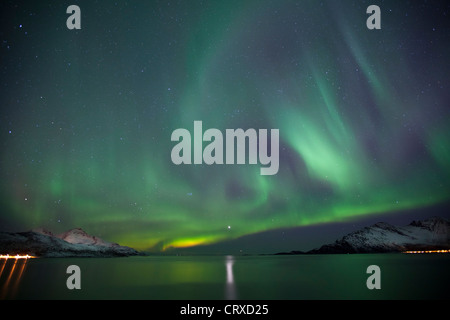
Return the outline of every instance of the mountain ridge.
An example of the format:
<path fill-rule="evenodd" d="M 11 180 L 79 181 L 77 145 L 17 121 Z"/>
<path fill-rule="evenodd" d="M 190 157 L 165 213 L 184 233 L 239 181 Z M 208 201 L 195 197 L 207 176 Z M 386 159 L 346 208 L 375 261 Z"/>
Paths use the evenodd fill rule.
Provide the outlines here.
<path fill-rule="evenodd" d="M 121 257 L 137 255 L 140 253 L 132 248 L 109 242 L 97 237 L 87 234 L 83 229 L 79 228 L 72 229 L 59 235 L 55 235 L 49 230 L 42 228 L 38 228 L 30 231 L 22 232 L 0 232 L 0 250 L 2 254 L 26 254 L 39 257 Z"/>
<path fill-rule="evenodd" d="M 352 232 L 346 235 L 332 243 L 323 245 L 318 248 L 304 252 L 300 251 L 280 252 L 275 254 L 279 255 L 286 254 L 331 254 L 354 253 L 393 253 L 414 250 L 433 250 L 450 249 L 450 223 L 446 218 L 434 217 L 423 220 L 414 220 L 406 226 L 395 226 L 385 222 L 379 222 L 367 227 Z M 98 237 L 90 235 L 80 228 L 75 228 L 56 235 L 42 227 L 25 232 L 0 232 L 0 253 L 13 255 L 18 254 L 26 254 L 41 257 L 119 257 L 139 255 L 143 254 L 132 248 L 106 241 Z"/>
<path fill-rule="evenodd" d="M 385 222 L 379 222 L 372 225 L 350 233 L 337 240 L 333 243 L 323 245 L 320 247 L 306 252 L 296 251 L 276 253 L 279 254 L 332 254 L 355 253 L 392 253 L 419 250 L 433 250 L 450 249 L 450 222 L 446 219 L 439 217 L 434 217 L 424 220 L 414 220 L 409 224 L 405 226 L 395 226 Z"/>

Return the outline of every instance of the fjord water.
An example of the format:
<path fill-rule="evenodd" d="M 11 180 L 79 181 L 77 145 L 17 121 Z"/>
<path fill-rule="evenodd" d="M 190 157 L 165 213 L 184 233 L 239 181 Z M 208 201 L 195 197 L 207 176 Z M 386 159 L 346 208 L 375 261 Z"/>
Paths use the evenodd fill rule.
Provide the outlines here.
<path fill-rule="evenodd" d="M 360 254 L 353 255 L 209 256 L 154 256 L 119 258 L 66 258 L 32 259 L 17 263 L 13 267 L 13 258 L 6 262 L 2 261 L 2 273 L 0 277 L 0 299 L 154 299 L 158 300 L 201 299 L 285 300 L 336 299 L 449 299 L 450 261 L 450 254 Z M 381 289 L 368 290 L 366 283 L 368 276 L 366 268 L 371 265 L 380 266 L 381 276 Z M 70 265 L 78 265 L 81 271 L 81 290 L 69 290 L 65 284 L 70 275 L 66 271 Z"/>

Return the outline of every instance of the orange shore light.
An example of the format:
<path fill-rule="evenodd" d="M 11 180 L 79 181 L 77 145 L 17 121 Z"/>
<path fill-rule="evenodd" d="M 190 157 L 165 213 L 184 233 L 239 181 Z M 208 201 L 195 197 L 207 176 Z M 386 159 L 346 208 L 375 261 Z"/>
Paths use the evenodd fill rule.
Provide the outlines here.
<path fill-rule="evenodd" d="M 10 254 L 2 255 L 4 254 L 0 255 L 0 259 L 27 259 L 36 258 L 35 256 L 27 255 L 29 254 L 23 255 L 18 255 L 20 254 L 12 255 L 8 255 Z"/>
<path fill-rule="evenodd" d="M 416 254 L 433 253 L 450 253 L 450 250 L 419 250 L 415 251 L 406 251 L 403 253 L 412 254 Z"/>

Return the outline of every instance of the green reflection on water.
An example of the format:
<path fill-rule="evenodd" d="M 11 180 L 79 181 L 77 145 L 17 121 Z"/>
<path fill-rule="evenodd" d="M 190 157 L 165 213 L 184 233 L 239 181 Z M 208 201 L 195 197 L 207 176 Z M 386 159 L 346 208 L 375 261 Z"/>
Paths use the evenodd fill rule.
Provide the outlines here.
<path fill-rule="evenodd" d="M 266 300 L 291 299 L 448 299 L 450 255 L 446 254 L 413 255 L 393 254 L 374 254 L 372 255 L 310 255 L 288 256 L 182 256 L 159 256 L 101 259 L 97 258 L 69 259 L 34 259 L 29 261 L 26 270 L 21 274 L 20 284 L 16 286 L 13 297 L 10 292 L 6 298 L 27 299 L 156 299 L 160 300 L 195 299 L 262 299 Z M 66 286 L 67 277 L 66 268 L 73 263 L 81 268 L 81 290 L 68 290 Z M 369 290 L 366 286 L 366 281 L 369 276 L 366 272 L 368 265 L 378 265 L 381 270 L 381 290 Z"/>

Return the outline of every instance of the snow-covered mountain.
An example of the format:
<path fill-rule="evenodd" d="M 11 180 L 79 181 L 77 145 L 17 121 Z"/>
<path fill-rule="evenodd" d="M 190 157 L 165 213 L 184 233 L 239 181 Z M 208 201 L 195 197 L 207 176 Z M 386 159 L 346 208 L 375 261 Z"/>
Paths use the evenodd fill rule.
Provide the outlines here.
<path fill-rule="evenodd" d="M 109 257 L 130 256 L 140 254 L 135 250 L 125 246 L 121 246 L 115 243 L 111 243 L 90 235 L 78 228 L 69 231 L 59 235 L 55 235 L 49 231 L 44 229 L 36 229 L 31 231 L 14 233 L 6 232 L 0 232 L 0 253 L 13 255 L 20 254 L 26 254 L 34 256 L 45 257 Z"/>
<path fill-rule="evenodd" d="M 108 242 L 95 236 L 90 235 L 80 228 L 76 228 L 55 236 L 67 242 L 74 244 L 81 244 L 101 246 L 112 247 L 116 247 L 120 245 L 114 243 Z"/>
<path fill-rule="evenodd" d="M 401 227 L 394 226 L 384 222 L 380 222 L 349 234 L 332 244 L 328 244 L 316 249 L 310 251 L 307 253 L 370 253 L 401 252 L 411 250 L 423 250 L 450 249 L 450 222 L 444 218 L 436 217 L 421 221 L 412 221 L 409 225 Z"/>

